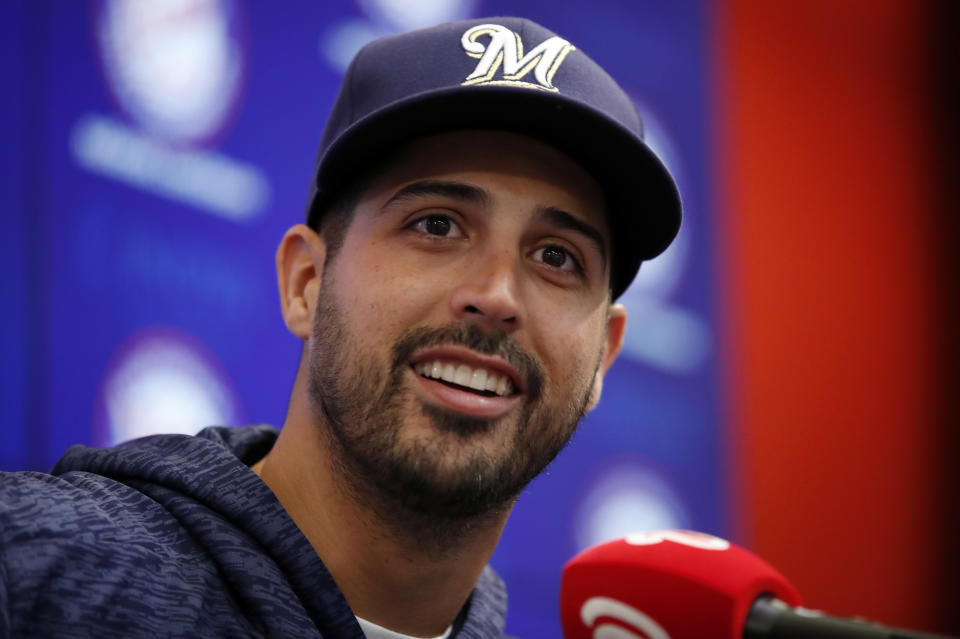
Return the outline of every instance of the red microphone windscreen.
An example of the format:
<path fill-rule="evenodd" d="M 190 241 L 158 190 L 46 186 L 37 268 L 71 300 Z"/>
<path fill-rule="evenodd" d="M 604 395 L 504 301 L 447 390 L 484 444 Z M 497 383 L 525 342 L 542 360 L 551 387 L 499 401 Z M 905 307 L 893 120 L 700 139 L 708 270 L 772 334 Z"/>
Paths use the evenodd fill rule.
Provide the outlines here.
<path fill-rule="evenodd" d="M 748 611 L 758 596 L 767 594 L 794 606 L 802 604 L 798 592 L 781 574 L 757 556 L 720 538 L 697 532 L 672 530 L 637 534 L 585 550 L 570 560 L 564 568 L 561 589 L 561 621 L 566 639 L 741 639 Z"/>

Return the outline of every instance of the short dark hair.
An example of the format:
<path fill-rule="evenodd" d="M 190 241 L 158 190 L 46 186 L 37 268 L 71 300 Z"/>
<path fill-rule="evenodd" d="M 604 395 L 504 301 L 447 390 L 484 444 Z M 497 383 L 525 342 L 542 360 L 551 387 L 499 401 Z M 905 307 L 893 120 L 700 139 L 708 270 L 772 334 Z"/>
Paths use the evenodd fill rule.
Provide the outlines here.
<path fill-rule="evenodd" d="M 343 244 L 348 229 L 353 219 L 355 210 L 362 194 L 362 189 L 348 188 L 339 193 L 320 211 L 316 215 L 316 220 L 313 225 L 314 230 L 321 235 L 326 249 L 325 268 L 339 251 Z"/>
<path fill-rule="evenodd" d="M 334 258 L 341 248 L 359 202 L 373 183 L 387 171 L 396 152 L 386 154 L 371 167 L 357 173 L 323 202 L 315 204 L 308 217 L 313 222 L 309 225 L 324 239 L 326 251 L 325 266 Z"/>

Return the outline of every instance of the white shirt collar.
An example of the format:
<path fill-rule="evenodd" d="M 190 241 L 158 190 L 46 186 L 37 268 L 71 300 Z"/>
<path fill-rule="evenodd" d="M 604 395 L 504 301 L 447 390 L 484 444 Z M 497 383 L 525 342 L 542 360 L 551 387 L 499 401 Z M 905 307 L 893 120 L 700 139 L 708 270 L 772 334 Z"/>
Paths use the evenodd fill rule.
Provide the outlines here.
<path fill-rule="evenodd" d="M 434 638 L 418 638 L 396 632 L 388 629 L 361 618 L 357 617 L 357 620 L 367 639 L 448 639 L 452 631 L 453 626 L 448 627 L 442 635 Z"/>

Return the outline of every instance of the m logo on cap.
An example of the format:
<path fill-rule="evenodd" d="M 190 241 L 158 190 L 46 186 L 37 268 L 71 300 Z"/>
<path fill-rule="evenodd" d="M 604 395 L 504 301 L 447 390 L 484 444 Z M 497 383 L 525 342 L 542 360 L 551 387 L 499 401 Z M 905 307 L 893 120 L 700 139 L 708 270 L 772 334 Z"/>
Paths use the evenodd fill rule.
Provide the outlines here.
<path fill-rule="evenodd" d="M 499 24 L 482 24 L 470 28 L 462 35 L 461 43 L 468 56 L 481 59 L 475 69 L 461 84 L 468 85 L 479 84 L 520 86 L 558 92 L 557 88 L 552 85 L 552 78 L 568 53 L 575 49 L 568 41 L 557 36 L 552 36 L 524 55 L 522 40 L 518 34 Z M 485 45 L 477 41 L 479 36 L 490 35 L 490 41 Z M 532 70 L 535 83 L 522 80 Z M 493 79 L 502 65 L 502 79 Z"/>

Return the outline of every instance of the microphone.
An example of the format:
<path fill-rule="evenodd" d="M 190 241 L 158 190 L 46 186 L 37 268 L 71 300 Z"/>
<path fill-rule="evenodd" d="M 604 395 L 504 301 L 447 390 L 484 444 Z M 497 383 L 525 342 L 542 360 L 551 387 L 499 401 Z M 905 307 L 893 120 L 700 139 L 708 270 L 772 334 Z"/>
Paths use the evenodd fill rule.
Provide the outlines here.
<path fill-rule="evenodd" d="M 669 530 L 637 534 L 588 549 L 571 559 L 563 569 L 560 600 L 561 620 L 565 639 L 935 639 L 939 636 L 885 627 L 871 622 L 833 617 L 799 607 L 802 599 L 787 579 L 761 558 L 719 537 L 691 531 Z"/>

